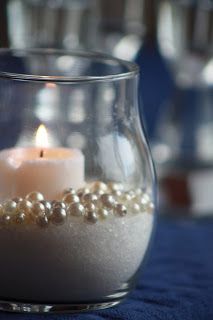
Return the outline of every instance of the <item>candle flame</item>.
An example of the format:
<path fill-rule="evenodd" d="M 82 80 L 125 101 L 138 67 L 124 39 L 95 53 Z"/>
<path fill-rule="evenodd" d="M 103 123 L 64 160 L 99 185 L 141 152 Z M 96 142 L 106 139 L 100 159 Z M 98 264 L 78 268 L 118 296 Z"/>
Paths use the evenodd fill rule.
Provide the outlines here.
<path fill-rule="evenodd" d="M 41 148 L 45 148 L 49 146 L 48 137 L 48 135 L 46 127 L 42 124 L 38 127 L 36 134 L 35 140 L 36 144 L 36 146 Z"/>

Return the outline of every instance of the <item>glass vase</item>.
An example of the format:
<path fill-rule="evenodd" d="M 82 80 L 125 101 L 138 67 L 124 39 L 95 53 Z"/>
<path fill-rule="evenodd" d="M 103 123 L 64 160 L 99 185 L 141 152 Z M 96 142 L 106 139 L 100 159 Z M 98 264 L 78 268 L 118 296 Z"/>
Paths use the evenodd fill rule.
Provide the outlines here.
<path fill-rule="evenodd" d="M 154 223 L 155 193 L 154 172 L 150 153 L 140 124 L 138 112 L 138 67 L 134 64 L 101 54 L 52 50 L 14 50 L 0 49 L 0 56 L 0 150 L 0 250 L 2 258 L 0 268 L 0 310 L 18 312 L 72 312 L 110 307 L 122 301 L 133 287 L 139 269 L 145 258 L 151 238 Z"/>

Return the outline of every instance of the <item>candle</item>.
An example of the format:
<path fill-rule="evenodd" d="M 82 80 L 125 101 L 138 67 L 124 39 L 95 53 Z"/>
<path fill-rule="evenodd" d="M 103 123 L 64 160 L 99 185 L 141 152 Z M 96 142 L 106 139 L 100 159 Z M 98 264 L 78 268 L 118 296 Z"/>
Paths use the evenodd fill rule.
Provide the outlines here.
<path fill-rule="evenodd" d="M 81 151 L 77 149 L 59 148 L 48 148 L 48 139 L 45 127 L 41 125 L 37 131 L 36 138 L 36 147 L 32 148 L 17 148 L 7 149 L 0 152 L 0 195 L 1 199 L 5 199 L 19 196 L 20 197 L 24 197 L 29 193 L 33 191 L 39 191 L 44 195 L 46 199 L 52 200 L 60 197 L 63 190 L 70 187 L 79 188 L 84 184 L 84 157 Z"/>

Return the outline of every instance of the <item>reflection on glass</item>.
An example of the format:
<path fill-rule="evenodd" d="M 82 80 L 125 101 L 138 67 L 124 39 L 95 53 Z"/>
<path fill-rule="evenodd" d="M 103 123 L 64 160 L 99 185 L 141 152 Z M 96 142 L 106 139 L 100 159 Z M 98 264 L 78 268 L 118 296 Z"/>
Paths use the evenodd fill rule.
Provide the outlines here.
<path fill-rule="evenodd" d="M 103 8 L 101 23 L 101 41 L 104 46 L 108 52 L 111 52 L 114 56 L 130 60 L 134 60 L 138 52 L 141 47 L 145 34 L 145 18 L 147 13 L 145 9 L 145 0 L 122 0 L 118 2 L 116 8 L 115 8 L 113 0 L 107 0 L 103 2 Z"/>
<path fill-rule="evenodd" d="M 98 5 L 96 0 L 7 0 L 7 10 L 9 33 L 10 43 L 12 47 L 20 48 L 33 47 L 42 47 L 69 48 L 91 47 L 96 39 L 96 32 L 93 31 L 96 26 Z"/>

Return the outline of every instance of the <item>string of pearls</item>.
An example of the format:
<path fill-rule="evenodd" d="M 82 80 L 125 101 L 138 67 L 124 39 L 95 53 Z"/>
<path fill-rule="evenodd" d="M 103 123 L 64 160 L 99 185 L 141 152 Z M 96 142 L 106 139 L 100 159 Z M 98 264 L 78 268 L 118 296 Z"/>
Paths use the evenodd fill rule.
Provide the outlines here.
<path fill-rule="evenodd" d="M 140 189 L 127 191 L 126 193 L 122 184 L 114 183 L 110 183 L 106 184 L 100 181 L 97 181 L 89 184 L 84 188 L 76 190 L 70 188 L 64 191 L 62 197 L 62 201 L 46 201 L 40 192 L 31 192 L 24 198 L 17 197 L 0 204 L 0 226 L 8 226 L 12 224 L 22 225 L 28 223 L 34 223 L 40 227 L 47 227 L 51 223 L 58 225 L 64 224 L 68 217 L 82 218 L 85 222 L 93 224 L 100 220 L 105 220 L 111 215 L 123 217 L 127 215 L 127 213 L 136 214 L 145 212 L 152 213 L 154 209 L 154 205 L 148 194 Z"/>

